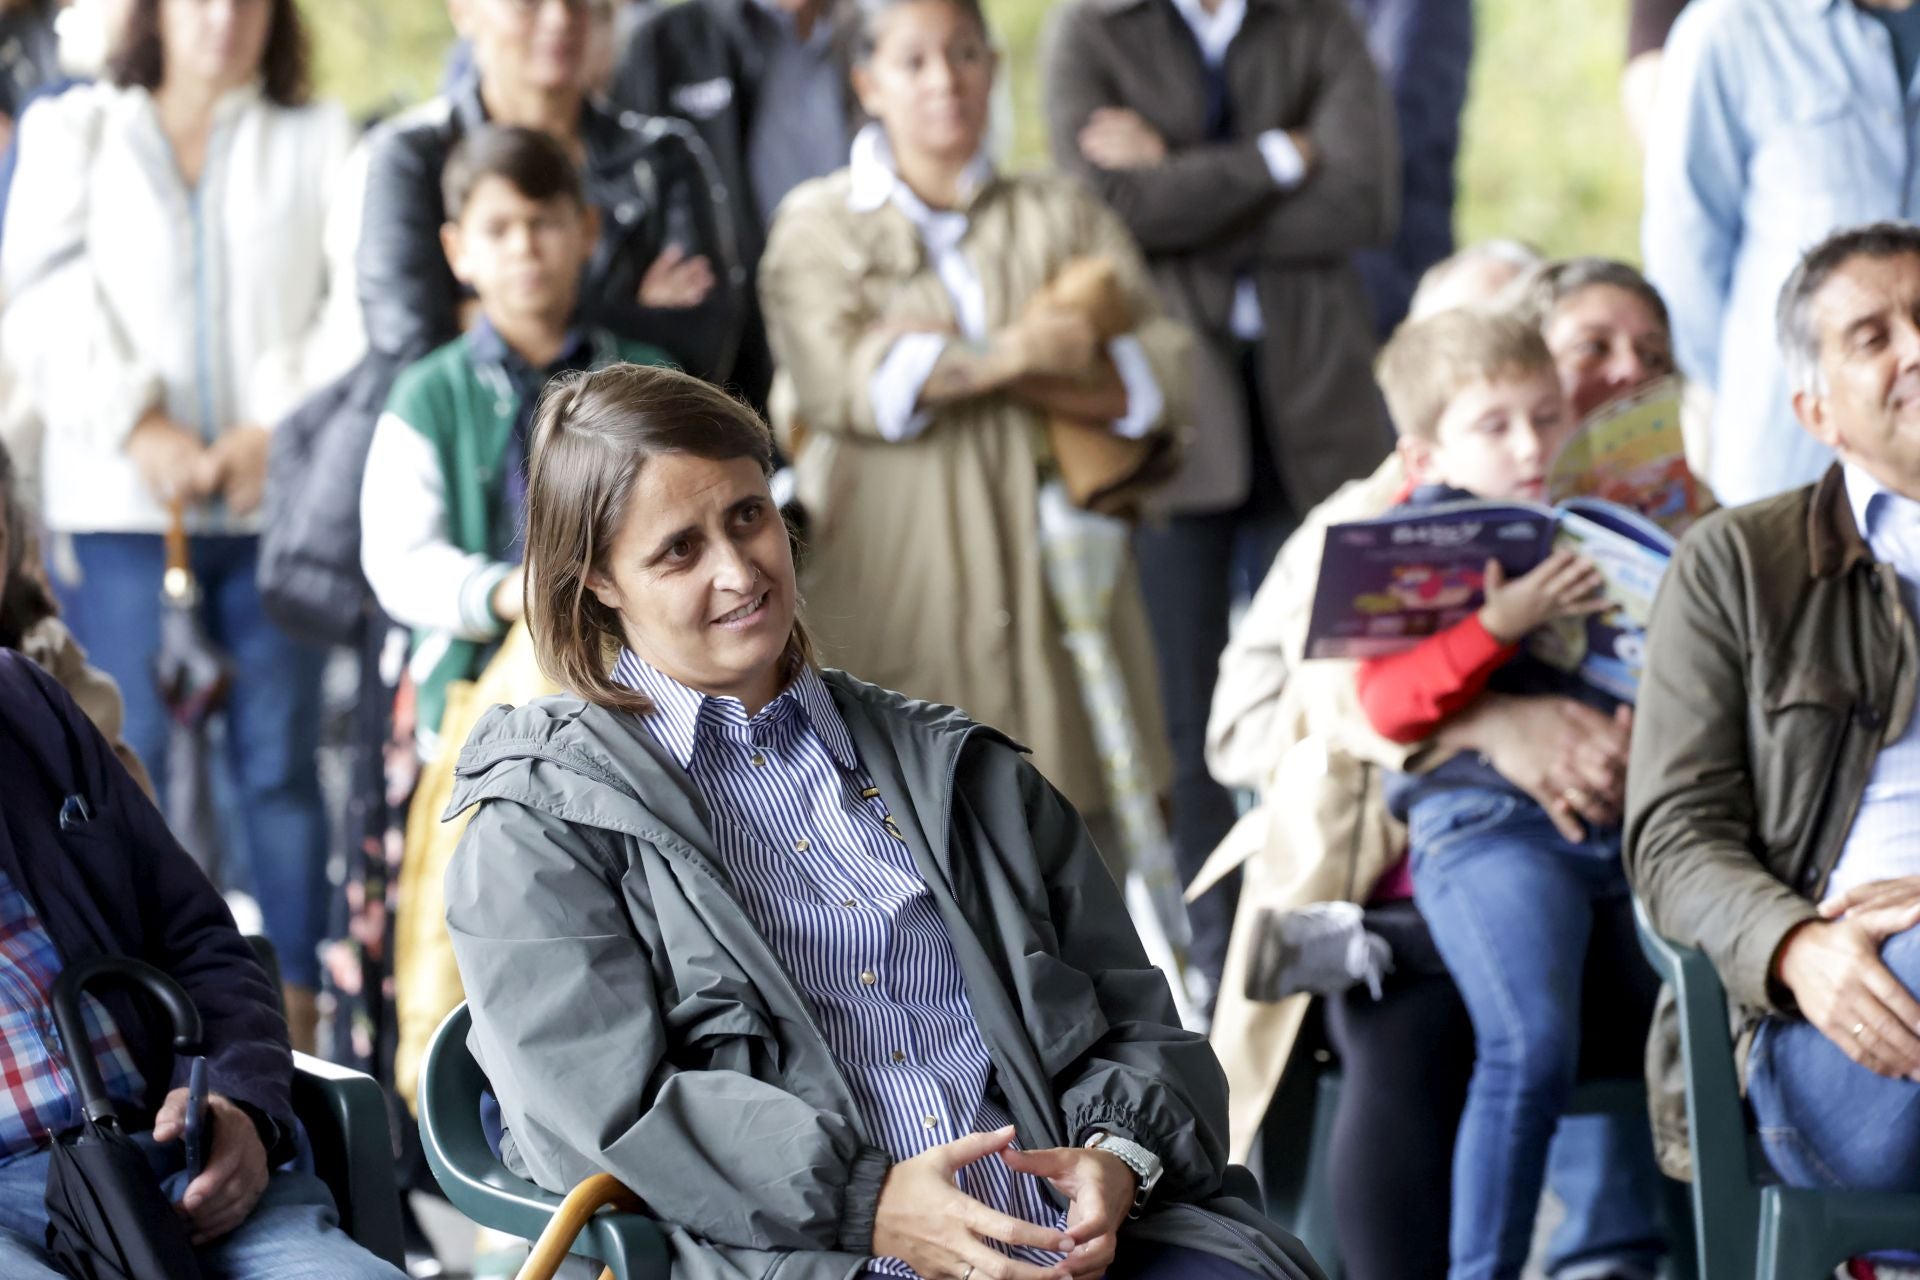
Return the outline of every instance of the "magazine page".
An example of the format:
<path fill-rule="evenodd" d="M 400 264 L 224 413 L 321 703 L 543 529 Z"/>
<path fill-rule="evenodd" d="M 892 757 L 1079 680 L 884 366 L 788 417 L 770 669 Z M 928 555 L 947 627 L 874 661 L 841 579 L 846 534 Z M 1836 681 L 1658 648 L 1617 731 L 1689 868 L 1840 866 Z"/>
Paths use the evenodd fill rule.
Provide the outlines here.
<path fill-rule="evenodd" d="M 1330 526 L 1327 533 L 1306 648 L 1308 658 L 1370 658 L 1401 651 L 1469 615 L 1482 604 L 1485 561 L 1497 558 L 1510 577 L 1521 575 L 1545 557 L 1557 517 L 1546 508 L 1523 503 L 1462 502 L 1408 510 L 1369 521 Z"/>
<path fill-rule="evenodd" d="M 1630 510 L 1593 500 L 1577 500 L 1563 504 L 1554 546 L 1571 550 L 1591 561 L 1605 578 L 1605 592 L 1611 606 L 1606 611 L 1583 618 L 1561 620 L 1535 633 L 1528 646 L 1535 657 L 1562 670 L 1578 673 L 1589 685 L 1624 701 L 1635 701 L 1645 658 L 1645 635 L 1656 590 L 1671 558 L 1674 540 L 1657 526 Z"/>
<path fill-rule="evenodd" d="M 1630 508 L 1677 537 L 1702 511 L 1702 492 L 1686 461 L 1680 422 L 1681 382 L 1672 377 L 1659 380 L 1640 392 L 1602 407 L 1584 422 L 1556 459 L 1548 478 L 1549 493 L 1556 502 L 1578 496 L 1598 498 Z"/>

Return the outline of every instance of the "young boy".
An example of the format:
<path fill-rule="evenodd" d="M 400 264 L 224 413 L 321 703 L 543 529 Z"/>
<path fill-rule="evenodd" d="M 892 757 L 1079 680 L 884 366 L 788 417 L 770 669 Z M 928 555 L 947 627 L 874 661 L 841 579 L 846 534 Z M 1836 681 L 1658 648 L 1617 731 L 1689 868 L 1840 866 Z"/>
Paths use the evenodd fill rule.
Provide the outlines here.
<path fill-rule="evenodd" d="M 1475 754 L 1456 756 L 1427 774 L 1397 776 L 1389 786 L 1389 804 L 1408 824 L 1414 899 L 1468 1008 L 1477 1056 L 1455 1147 L 1450 1276 L 1455 1280 L 1518 1277 L 1525 1263 L 1553 1135 L 1577 1076 L 1583 975 L 1596 910 L 1626 898 L 1617 827 L 1570 838 L 1545 809 Z M 1464 499 L 1544 501 L 1548 469 L 1575 426 L 1564 405 L 1554 364 L 1537 331 L 1516 318 L 1488 311 L 1459 309 L 1404 326 L 1379 357 L 1378 376 L 1400 436 L 1398 447 L 1413 488 L 1407 506 Z M 1599 571 L 1580 557 L 1559 551 L 1511 581 L 1490 561 L 1480 611 L 1404 653 L 1362 664 L 1358 677 L 1361 700 L 1376 730 L 1400 742 L 1420 742 L 1490 689 L 1517 696 L 1574 696 L 1613 711 L 1614 705 L 1575 677 L 1535 660 L 1522 647 L 1530 632 L 1556 619 L 1583 616 L 1602 608 Z M 1630 1178 L 1622 1194 L 1643 1190 Z"/>
<path fill-rule="evenodd" d="M 476 677 L 501 636 L 522 614 L 521 540 L 528 430 L 541 389 L 558 372 L 599 368 L 614 362 L 668 363 L 663 351 L 573 323 L 580 276 L 597 240 L 597 219 L 572 160 L 558 141 L 531 129 L 490 126 L 468 134 L 450 154 L 442 179 L 447 217 L 440 236 L 453 274 L 477 296 L 479 317 L 469 332 L 410 366 L 396 382 L 370 448 L 361 501 L 363 569 L 384 611 L 414 631 L 408 667 L 414 681 L 420 755 L 435 756 L 448 682 Z"/>

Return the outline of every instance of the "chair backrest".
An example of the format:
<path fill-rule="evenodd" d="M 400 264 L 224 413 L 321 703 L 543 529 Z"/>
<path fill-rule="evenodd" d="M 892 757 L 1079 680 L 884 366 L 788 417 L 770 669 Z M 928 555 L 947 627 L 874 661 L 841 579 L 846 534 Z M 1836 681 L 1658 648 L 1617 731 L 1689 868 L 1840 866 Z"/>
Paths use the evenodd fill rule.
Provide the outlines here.
<path fill-rule="evenodd" d="M 1710 959 L 1700 950 L 1678 946 L 1655 932 L 1642 904 L 1636 899 L 1635 914 L 1641 945 L 1653 969 L 1674 990 L 1679 1016 L 1693 1175 L 1692 1190 L 1702 1280 L 1747 1280 L 1755 1274 L 1761 1187 L 1751 1161 L 1744 1107 L 1739 1088 L 1729 1010 L 1724 988 Z"/>
<path fill-rule="evenodd" d="M 424 1154 L 433 1173 L 450 1202 L 472 1220 L 485 1226 L 529 1239 L 538 1237 L 562 1199 L 509 1172 L 488 1146 L 480 1118 L 480 1098 L 488 1083 L 466 1044 L 472 1015 L 464 1002 L 443 1021 L 428 1047 L 417 1097 L 419 1126 Z"/>

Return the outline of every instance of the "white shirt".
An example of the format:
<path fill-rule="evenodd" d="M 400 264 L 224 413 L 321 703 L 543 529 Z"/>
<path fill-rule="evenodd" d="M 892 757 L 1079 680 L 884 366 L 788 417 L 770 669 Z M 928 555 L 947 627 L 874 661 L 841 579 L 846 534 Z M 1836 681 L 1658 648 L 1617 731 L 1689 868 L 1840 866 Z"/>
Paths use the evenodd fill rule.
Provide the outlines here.
<path fill-rule="evenodd" d="M 1227 52 L 1243 25 L 1246 13 L 1246 0 L 1221 0 L 1210 14 L 1199 0 L 1173 0 L 1175 6 L 1192 31 L 1208 68 L 1216 71 L 1223 65 Z M 1255 140 L 1275 184 L 1287 192 L 1297 188 L 1305 177 L 1305 161 L 1286 130 L 1276 129 L 1263 132 Z M 1265 330 L 1253 278 L 1242 277 L 1237 281 L 1230 321 L 1233 336 L 1244 341 L 1257 340 Z"/>
<path fill-rule="evenodd" d="M 883 129 L 871 123 L 856 136 L 851 151 L 849 206 L 857 211 L 873 211 L 890 202 L 914 223 L 929 260 L 949 296 L 964 341 L 983 345 L 989 337 L 984 291 L 978 274 L 962 247 L 969 225 L 966 213 L 931 209 L 899 179 Z M 933 414 L 917 406 L 924 384 L 953 338 L 938 333 L 916 333 L 897 338 L 869 383 L 868 389 L 881 435 L 896 442 L 912 439 L 925 430 Z M 1118 435 L 1143 436 L 1162 416 L 1165 399 L 1138 340 L 1126 334 L 1109 342 L 1107 348 L 1127 393 L 1127 413 L 1112 425 Z M 992 177 L 993 169 L 983 152 L 971 161 L 961 176 L 959 192 L 963 204 Z"/>
<path fill-rule="evenodd" d="M 0 346 L 43 430 L 43 518 L 54 532 L 160 532 L 168 522 L 121 446 L 140 417 L 155 406 L 208 441 L 242 423 L 271 427 L 311 392 L 351 367 L 365 346 L 350 270 L 359 208 L 345 193 L 354 132 L 346 113 L 332 103 L 281 108 L 252 85 L 219 100 L 198 185 L 183 183 L 148 92 L 101 83 L 37 101 L 20 119 L 18 165 L 0 261 L 7 301 L 0 323 Z M 231 518 L 215 505 L 189 517 L 195 531 L 242 533 L 258 529 L 258 516 Z"/>
<path fill-rule="evenodd" d="M 1859 885 L 1903 876 L 1920 875 L 1920 716 L 1914 716 L 1899 739 L 1883 747 L 1875 759 L 1859 808 L 1825 892 L 1832 895 Z M 1898 576 L 1902 603 L 1913 618 L 1920 614 L 1920 503 L 1888 490 L 1856 464 L 1843 464 L 1847 494 L 1857 524 L 1876 559 L 1892 567 Z"/>

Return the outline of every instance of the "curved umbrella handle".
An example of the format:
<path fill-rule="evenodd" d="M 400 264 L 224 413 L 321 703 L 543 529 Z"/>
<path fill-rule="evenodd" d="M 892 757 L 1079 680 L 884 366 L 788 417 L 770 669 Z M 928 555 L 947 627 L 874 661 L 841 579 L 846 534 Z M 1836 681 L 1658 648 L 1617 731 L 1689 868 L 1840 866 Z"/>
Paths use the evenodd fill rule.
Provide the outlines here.
<path fill-rule="evenodd" d="M 197 1009 L 183 988 L 167 974 L 144 962 L 124 956 L 96 955 L 65 965 L 53 985 L 51 1001 L 55 1024 L 78 1085 L 86 1116 L 94 1120 L 118 1116 L 105 1088 L 82 1011 L 81 997 L 88 986 L 102 980 L 119 981 L 147 994 L 166 1009 L 174 1030 L 173 1048 L 177 1056 L 199 1056 L 203 1051 L 203 1025 Z"/>

